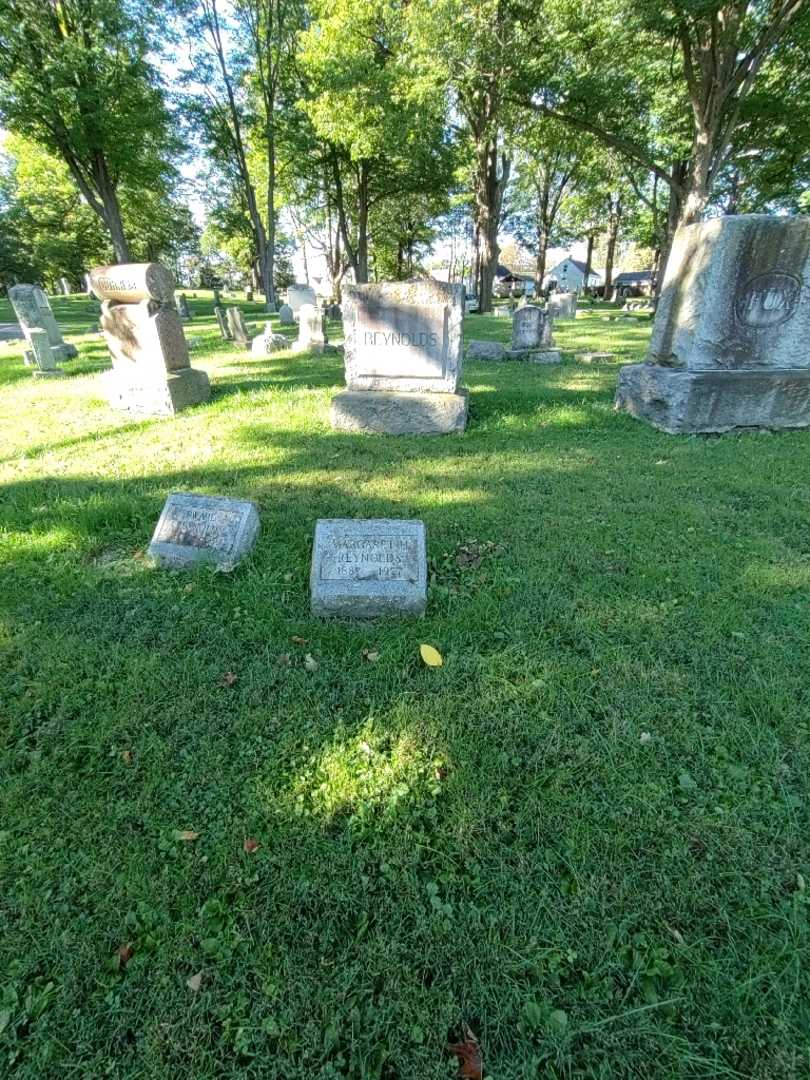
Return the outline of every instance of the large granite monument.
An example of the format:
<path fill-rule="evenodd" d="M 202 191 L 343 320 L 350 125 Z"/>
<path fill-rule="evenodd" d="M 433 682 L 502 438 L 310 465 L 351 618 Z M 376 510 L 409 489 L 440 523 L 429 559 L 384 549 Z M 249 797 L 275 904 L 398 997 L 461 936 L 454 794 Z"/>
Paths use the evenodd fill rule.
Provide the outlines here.
<path fill-rule="evenodd" d="M 337 429 L 394 434 L 441 434 L 465 430 L 467 414 L 467 393 L 458 389 L 462 370 L 462 325 L 464 310 L 464 287 L 431 280 L 344 286 L 343 307 L 346 389 L 332 401 L 332 426 Z"/>
<path fill-rule="evenodd" d="M 26 364 L 35 365 L 35 359 L 30 334 L 30 330 L 43 329 L 48 333 L 48 341 L 56 363 L 76 357 L 78 353 L 76 347 L 65 342 L 46 295 L 42 289 L 37 286 L 29 284 L 19 284 L 8 288 L 8 296 L 29 348 L 26 354 Z"/>
<path fill-rule="evenodd" d="M 669 433 L 725 432 L 737 428 L 792 428 L 810 426 L 810 217 L 774 217 L 766 215 L 743 215 L 718 218 L 685 227 L 676 234 L 668 263 L 646 362 L 624 367 L 620 373 L 615 405 Z"/>
<path fill-rule="evenodd" d="M 143 263 L 99 267 L 91 271 L 92 290 L 102 300 L 101 327 L 112 358 L 113 367 L 104 377 L 108 398 L 113 407 L 141 415 L 151 416 L 172 415 L 183 408 L 209 400 L 210 394 L 209 380 L 205 373 L 191 367 L 181 319 L 174 305 L 174 280 L 170 271 L 159 263 Z"/>
<path fill-rule="evenodd" d="M 559 292 L 550 294 L 547 303 L 547 311 L 553 319 L 562 320 L 576 319 L 577 301 L 577 294 L 573 291 Z"/>
<path fill-rule="evenodd" d="M 339 616 L 359 618 L 421 614 L 425 611 L 427 588 L 426 537 L 424 523 L 417 520 L 372 519 L 367 520 L 321 519 L 316 524 L 310 581 L 312 614 L 318 616 Z"/>

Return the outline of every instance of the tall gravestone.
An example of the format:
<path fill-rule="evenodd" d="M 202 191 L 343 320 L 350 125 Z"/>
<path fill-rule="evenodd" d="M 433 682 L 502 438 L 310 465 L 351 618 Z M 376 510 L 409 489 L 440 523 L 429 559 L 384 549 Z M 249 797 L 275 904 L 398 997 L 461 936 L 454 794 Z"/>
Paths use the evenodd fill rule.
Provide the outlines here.
<path fill-rule="evenodd" d="M 60 290 L 63 295 L 70 295 L 72 291 L 72 287 L 71 284 L 67 278 L 63 276 L 59 280 Z"/>
<path fill-rule="evenodd" d="M 104 376 L 109 401 L 113 407 L 140 415 L 154 416 L 171 415 L 182 409 L 208 400 L 210 396 L 209 380 L 205 373 L 191 367 L 181 320 L 174 306 L 174 280 L 170 271 L 159 263 L 144 263 L 96 267 L 91 273 L 93 292 L 102 299 L 101 327 L 112 358 L 113 369 Z"/>
<path fill-rule="evenodd" d="M 562 320 L 566 320 L 575 319 L 577 306 L 577 294 L 573 291 L 552 293 L 549 297 L 547 303 L 547 310 L 553 319 Z"/>
<path fill-rule="evenodd" d="M 718 218 L 679 229 L 668 262 L 646 362 L 621 368 L 615 405 L 669 433 L 725 432 L 737 428 L 793 428 L 810 426 L 810 217 L 773 217 L 766 215 L 743 215 Z"/>
<path fill-rule="evenodd" d="M 245 348 L 250 348 L 251 344 L 251 335 L 245 323 L 243 315 L 240 308 L 235 307 L 230 307 L 226 309 L 227 323 L 231 338 L 235 343 Z"/>
<path fill-rule="evenodd" d="M 332 400 L 332 424 L 336 429 L 394 434 L 440 434 L 463 431 L 467 421 L 467 393 L 459 390 L 462 367 L 462 327 L 464 311 L 464 286 L 430 280 L 346 286 L 343 292 L 343 307 L 346 390 Z"/>
<path fill-rule="evenodd" d="M 175 300 L 177 312 L 184 321 L 191 319 L 191 314 L 188 302 L 186 296 L 181 293 L 176 295 Z"/>
<path fill-rule="evenodd" d="M 279 312 L 279 324 L 283 326 L 287 325 L 291 326 L 295 324 L 295 319 L 293 309 L 286 303 L 281 305 Z"/>
<path fill-rule="evenodd" d="M 214 313 L 223 339 L 228 340 L 232 340 L 232 334 L 229 327 L 225 309 L 220 306 L 214 306 Z"/>
<path fill-rule="evenodd" d="M 58 362 L 76 357 L 78 353 L 76 347 L 65 342 L 46 295 L 42 289 L 37 286 L 28 284 L 18 284 L 8 289 L 8 296 L 27 342 L 31 347 L 30 330 L 43 329 L 48 333 L 48 341 L 55 359 Z M 30 365 L 35 361 L 31 351 L 25 358 Z"/>
<path fill-rule="evenodd" d="M 294 319 L 297 321 L 301 307 L 305 304 L 317 305 L 317 297 L 314 289 L 308 285 L 295 284 L 288 287 L 286 303 L 292 310 Z"/>
<path fill-rule="evenodd" d="M 31 329 L 28 334 L 31 347 L 31 365 L 34 369 L 33 373 L 35 377 L 59 377 L 65 374 L 62 369 L 58 367 L 54 353 L 49 343 L 47 331 L 43 329 Z"/>
<path fill-rule="evenodd" d="M 313 351 L 321 353 L 325 351 L 328 343 L 323 310 L 318 305 L 304 304 L 299 310 L 299 333 L 298 338 L 291 346 L 293 352 Z"/>
<path fill-rule="evenodd" d="M 561 361 L 561 354 L 553 349 L 552 328 L 552 316 L 541 308 L 528 305 L 516 310 L 513 320 L 511 349 L 504 354 L 511 359 L 526 359 L 538 363 L 557 363 Z"/>

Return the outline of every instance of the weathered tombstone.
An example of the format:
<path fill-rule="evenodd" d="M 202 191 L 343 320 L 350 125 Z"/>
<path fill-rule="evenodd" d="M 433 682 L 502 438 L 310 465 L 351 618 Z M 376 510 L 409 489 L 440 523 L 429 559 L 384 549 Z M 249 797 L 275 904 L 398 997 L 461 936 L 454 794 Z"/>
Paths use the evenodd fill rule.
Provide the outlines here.
<path fill-rule="evenodd" d="M 209 400 L 210 386 L 207 374 L 190 366 L 188 348 L 183 332 L 182 323 L 173 303 L 174 280 L 170 270 L 158 263 L 115 265 L 96 268 L 91 272 L 93 292 L 102 299 L 101 327 L 112 358 L 113 368 L 103 376 L 111 406 L 136 414 L 157 416 L 172 415 L 181 409 Z"/>
<path fill-rule="evenodd" d="M 327 306 L 326 311 L 326 317 L 331 320 L 338 321 L 342 320 L 342 311 L 340 305 L 336 303 L 332 303 Z"/>
<path fill-rule="evenodd" d="M 187 493 L 172 493 L 167 498 L 148 549 L 149 556 L 160 566 L 170 568 L 184 568 L 204 562 L 214 563 L 219 570 L 230 571 L 252 550 L 260 530 L 258 510 L 254 503 L 244 500 Z"/>
<path fill-rule="evenodd" d="M 291 346 L 293 352 L 313 351 L 321 353 L 325 351 L 328 342 L 323 311 L 319 306 L 304 304 L 299 310 L 299 334 L 297 340 Z"/>
<path fill-rule="evenodd" d="M 213 294 L 214 307 L 222 307 L 222 302 L 221 297 L 219 289 L 215 288 L 214 287 Z"/>
<path fill-rule="evenodd" d="M 215 306 L 214 311 L 222 337 L 226 340 L 232 340 L 232 336 L 224 308 L 220 306 Z"/>
<path fill-rule="evenodd" d="M 250 348 L 251 340 L 251 336 L 245 323 L 243 315 L 240 308 L 234 307 L 229 307 L 226 312 L 228 328 L 230 332 L 232 340 L 237 344 L 246 348 Z"/>
<path fill-rule="evenodd" d="M 60 290 L 63 295 L 70 295 L 72 291 L 72 287 L 71 284 L 67 278 L 63 276 L 59 280 Z"/>
<path fill-rule="evenodd" d="M 416 520 L 371 519 L 361 520 L 320 519 L 316 524 L 310 581 L 311 591 L 311 608 L 313 615 L 370 618 L 385 616 L 420 615 L 425 611 L 427 591 L 426 536 L 423 522 Z"/>
<path fill-rule="evenodd" d="M 526 359 L 538 363 L 556 363 L 561 361 L 561 354 L 553 348 L 551 329 L 551 316 L 541 308 L 527 305 L 518 309 L 515 313 L 512 326 L 512 340 L 511 349 L 506 352 L 507 357 L 513 359 Z"/>
<path fill-rule="evenodd" d="M 252 288 L 246 289 L 246 302 L 253 302 L 254 298 L 254 293 Z"/>
<path fill-rule="evenodd" d="M 30 329 L 28 339 L 31 346 L 30 352 L 26 353 L 26 363 L 35 369 L 33 373 L 35 377 L 58 377 L 66 374 L 57 365 L 55 356 L 48 339 L 48 334 L 46 329 Z"/>
<path fill-rule="evenodd" d="M 91 277 L 90 273 L 87 272 L 83 274 L 83 279 L 84 290 L 87 295 L 92 296 L 93 294 L 92 292 Z"/>
<path fill-rule="evenodd" d="M 187 299 L 184 294 L 181 293 L 176 295 L 175 299 L 176 309 L 181 318 L 185 321 L 191 319 L 191 314 Z"/>
<path fill-rule="evenodd" d="M 467 393 L 458 389 L 462 370 L 462 328 L 464 308 L 464 286 L 427 279 L 417 281 L 345 286 L 343 294 L 346 390 L 335 397 L 332 403 L 332 426 L 338 429 L 394 434 L 441 434 L 464 431 L 467 415 Z"/>
<path fill-rule="evenodd" d="M 466 352 L 466 358 L 472 360 L 500 360 L 504 359 L 506 352 L 506 347 L 501 343 L 496 341 L 478 340 L 471 340 L 468 344 Z"/>
<path fill-rule="evenodd" d="M 293 310 L 287 303 L 281 305 L 279 312 L 279 324 L 283 326 L 286 325 L 295 325 L 295 320 Z"/>
<path fill-rule="evenodd" d="M 291 342 L 284 336 L 274 332 L 270 323 L 268 322 L 263 331 L 252 340 L 251 345 L 251 351 L 253 356 L 264 357 L 278 351 L 291 349 Z"/>
<path fill-rule="evenodd" d="M 575 319 L 576 315 L 577 301 L 577 294 L 573 291 L 561 292 L 551 294 L 547 302 L 547 309 L 553 319 L 564 320 Z"/>
<path fill-rule="evenodd" d="M 764 214 L 721 217 L 681 228 L 676 234 L 667 267 L 646 362 L 621 368 L 615 405 L 669 433 L 725 432 L 737 428 L 796 428 L 810 425 L 810 217 L 772 217 Z"/>
<path fill-rule="evenodd" d="M 313 288 L 307 285 L 294 284 L 289 286 L 287 290 L 287 298 L 286 303 L 292 310 L 294 319 L 297 321 L 300 309 L 305 304 L 317 305 L 317 297 Z"/>
<path fill-rule="evenodd" d="M 77 356 L 78 352 L 75 346 L 64 342 L 60 329 L 54 316 L 47 297 L 40 287 L 28 284 L 18 284 L 8 289 L 8 296 L 26 340 L 30 343 L 29 332 L 33 329 L 45 329 L 48 334 L 48 340 L 56 361 L 60 362 Z"/>

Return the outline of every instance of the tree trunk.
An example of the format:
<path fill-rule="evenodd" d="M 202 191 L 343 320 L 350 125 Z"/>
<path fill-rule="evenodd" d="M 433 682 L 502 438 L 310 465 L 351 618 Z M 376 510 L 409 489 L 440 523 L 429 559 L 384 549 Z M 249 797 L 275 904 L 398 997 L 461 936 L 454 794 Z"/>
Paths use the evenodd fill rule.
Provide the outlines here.
<path fill-rule="evenodd" d="M 106 161 L 102 154 L 98 154 L 94 166 L 94 176 L 98 193 L 103 209 L 103 220 L 109 232 L 116 261 L 120 263 L 126 263 L 131 261 L 130 248 L 124 232 L 119 203 L 115 186 L 110 177 Z"/>
<path fill-rule="evenodd" d="M 654 300 L 656 306 L 659 299 L 674 235 L 676 229 L 682 213 L 682 200 L 680 194 L 688 168 L 688 161 L 679 161 L 672 164 L 672 177 L 673 185 L 670 187 L 666 226 L 659 257 L 655 283 Z"/>
<path fill-rule="evenodd" d="M 263 271 L 263 288 L 265 296 L 265 304 L 267 312 L 275 312 L 277 306 L 274 285 L 274 273 L 276 230 L 275 195 L 275 143 L 274 136 L 271 132 L 268 136 L 268 168 L 267 201 L 268 205 L 267 218 L 266 255 Z"/>
<path fill-rule="evenodd" d="M 535 294 L 539 295 L 543 288 L 543 281 L 546 273 L 546 269 L 548 246 L 548 233 L 543 224 L 538 221 L 536 241 L 537 249 L 535 275 Z"/>
<path fill-rule="evenodd" d="M 619 200 L 614 203 L 611 196 L 609 206 L 608 227 L 605 274 L 605 295 L 607 296 L 612 286 L 613 268 L 621 218 L 621 204 Z"/>
<path fill-rule="evenodd" d="M 589 287 L 589 281 L 592 270 L 592 262 L 594 242 L 594 236 L 592 233 L 587 236 L 587 247 L 586 262 L 584 280 L 584 287 L 586 291 Z"/>
<path fill-rule="evenodd" d="M 369 169 L 368 162 L 364 160 L 360 162 L 358 177 L 358 232 L 356 280 L 358 284 L 368 283 L 368 246 L 369 180 Z"/>
<path fill-rule="evenodd" d="M 484 313 L 492 310 L 492 291 L 497 271 L 497 263 L 499 252 L 497 237 L 500 222 L 503 194 L 508 178 L 511 164 L 508 159 L 502 157 L 500 174 L 497 136 L 480 141 L 477 149 L 476 190 L 476 221 L 478 245 L 478 311 Z"/>

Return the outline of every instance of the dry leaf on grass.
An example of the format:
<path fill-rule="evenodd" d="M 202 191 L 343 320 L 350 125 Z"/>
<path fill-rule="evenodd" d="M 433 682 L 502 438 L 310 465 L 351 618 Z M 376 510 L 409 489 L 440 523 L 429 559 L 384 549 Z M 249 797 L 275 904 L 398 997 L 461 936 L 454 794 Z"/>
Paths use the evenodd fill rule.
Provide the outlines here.
<path fill-rule="evenodd" d="M 464 1041 L 447 1045 L 447 1051 L 459 1059 L 459 1070 L 458 1074 L 459 1080 L 483 1080 L 483 1064 L 480 1044 L 470 1028 L 464 1023 L 462 1030 Z"/>
<path fill-rule="evenodd" d="M 259 841 L 254 838 L 246 837 L 243 844 L 243 850 L 247 853 L 252 853 L 258 850 L 260 846 Z"/>
<path fill-rule="evenodd" d="M 228 671 L 221 676 L 220 685 L 227 687 L 233 686 L 238 679 L 238 676 L 232 672 Z"/>
<path fill-rule="evenodd" d="M 124 970 L 128 963 L 134 953 L 134 949 L 132 943 L 127 943 L 120 945 L 116 952 L 116 957 L 119 970 Z"/>
<path fill-rule="evenodd" d="M 121 752 L 121 758 L 124 764 L 128 765 L 132 764 L 134 759 L 132 751 L 127 749 Z"/>
<path fill-rule="evenodd" d="M 199 837 L 200 833 L 190 830 L 175 830 L 174 835 L 175 839 L 180 841 L 187 842 L 196 841 Z"/>
<path fill-rule="evenodd" d="M 198 992 L 200 990 L 202 981 L 203 973 L 199 972 L 186 980 L 187 987 L 194 992 Z"/>
<path fill-rule="evenodd" d="M 293 635 L 290 640 L 295 644 L 301 646 L 308 644 L 309 639 L 297 635 Z"/>
<path fill-rule="evenodd" d="M 291 661 L 291 657 L 289 653 L 284 653 L 279 656 L 277 661 L 280 666 L 290 666 Z"/>
<path fill-rule="evenodd" d="M 370 650 L 367 648 L 363 648 L 361 652 L 361 656 L 365 659 L 370 662 L 376 662 L 379 658 L 380 654 L 378 650 Z"/>
<path fill-rule="evenodd" d="M 432 646 L 427 644 L 422 644 L 420 647 L 420 654 L 423 661 L 428 667 L 440 667 L 443 663 L 443 658 L 440 652 Z"/>
<path fill-rule="evenodd" d="M 314 672 L 318 670 L 319 664 L 312 655 L 308 653 L 304 659 L 304 667 L 309 672 Z"/>

